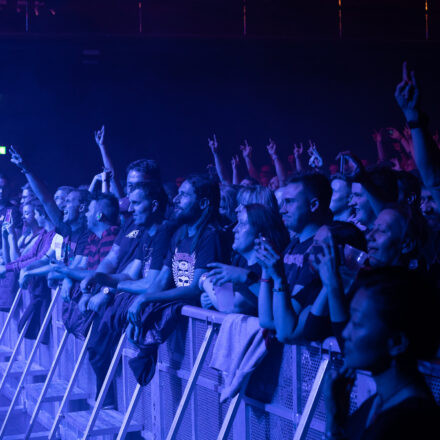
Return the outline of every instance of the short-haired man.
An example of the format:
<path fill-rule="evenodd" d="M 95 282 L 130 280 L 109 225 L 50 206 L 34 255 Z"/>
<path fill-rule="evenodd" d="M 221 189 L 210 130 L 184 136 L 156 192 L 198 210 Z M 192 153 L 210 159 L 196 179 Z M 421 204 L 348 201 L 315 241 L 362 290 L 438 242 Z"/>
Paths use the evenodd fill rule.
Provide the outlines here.
<path fill-rule="evenodd" d="M 308 263 L 308 253 L 313 241 L 314 236 L 320 227 L 331 222 L 332 216 L 329 208 L 332 192 L 330 183 L 324 175 L 316 173 L 291 177 L 283 190 L 281 212 L 285 225 L 294 237 L 284 253 L 284 265 L 278 264 L 279 257 L 271 257 L 267 267 L 263 266 L 263 278 L 272 277 L 273 285 L 273 299 L 271 294 L 264 298 L 261 293 L 259 314 L 261 326 L 276 329 L 277 337 L 281 342 L 292 342 L 300 338 L 300 315 L 314 300 L 320 289 L 318 274 L 312 271 Z M 259 243 L 268 254 L 276 255 L 270 244 L 260 239 Z"/>
<path fill-rule="evenodd" d="M 81 285 L 83 293 L 80 303 L 80 308 L 98 312 L 108 306 L 102 319 L 97 319 L 92 337 L 89 355 L 97 377 L 97 392 L 98 394 L 108 368 L 107 360 L 111 355 L 114 345 L 113 341 L 119 337 L 119 330 L 112 327 L 115 331 L 97 332 L 101 321 L 105 323 L 116 320 L 128 306 L 132 295 L 119 293 L 113 298 L 113 289 L 121 280 L 134 280 L 144 276 L 144 282 L 149 283 L 158 275 L 169 247 L 170 233 L 166 225 L 162 226 L 163 216 L 167 201 L 166 195 L 161 185 L 156 182 L 139 182 L 134 184 L 129 195 L 130 207 L 133 217 L 129 230 L 121 230 L 107 256 L 101 260 L 98 266 L 82 274 L 82 280 Z M 106 406 L 114 404 L 114 397 L 111 392 L 107 397 Z M 105 348 L 100 356 L 96 354 L 95 345 Z M 121 329 L 125 328 L 125 318 Z"/>

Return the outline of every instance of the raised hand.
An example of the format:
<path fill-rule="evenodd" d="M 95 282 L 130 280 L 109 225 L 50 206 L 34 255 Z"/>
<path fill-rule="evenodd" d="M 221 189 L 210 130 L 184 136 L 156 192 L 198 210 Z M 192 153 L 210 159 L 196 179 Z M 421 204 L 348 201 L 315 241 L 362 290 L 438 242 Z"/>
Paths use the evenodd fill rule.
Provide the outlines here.
<path fill-rule="evenodd" d="M 399 106 L 405 115 L 407 120 L 416 120 L 419 116 L 420 95 L 416 80 L 414 71 L 408 72 L 407 62 L 404 62 L 402 68 L 402 81 L 397 85 L 394 96 Z"/>
<path fill-rule="evenodd" d="M 275 160 L 277 157 L 277 147 L 274 141 L 273 140 L 269 138 L 269 143 L 267 146 L 267 150 L 272 159 Z"/>
<path fill-rule="evenodd" d="M 411 130 L 408 126 L 406 123 L 403 129 L 403 135 L 408 141 L 412 141 Z"/>
<path fill-rule="evenodd" d="M 378 129 L 380 130 L 373 130 L 372 136 L 373 140 L 377 143 L 382 142 L 383 133 L 383 129 Z"/>
<path fill-rule="evenodd" d="M 11 162 L 18 166 L 20 169 L 25 170 L 26 168 L 24 161 L 22 157 L 15 149 L 12 145 L 11 145 L 9 150 L 11 155 Z"/>
<path fill-rule="evenodd" d="M 237 155 L 233 156 L 232 155 L 231 164 L 231 165 L 233 169 L 237 169 L 239 165 L 239 156 Z"/>
<path fill-rule="evenodd" d="M 252 155 L 252 148 L 248 143 L 246 139 L 244 141 L 244 145 L 241 145 L 240 148 L 242 152 L 242 154 L 245 159 L 248 158 L 250 159 Z"/>
<path fill-rule="evenodd" d="M 321 156 L 317 150 L 316 144 L 309 140 L 309 147 L 308 151 L 307 151 L 310 157 L 309 162 L 309 166 L 319 168 L 323 166 L 323 160 Z"/>
<path fill-rule="evenodd" d="M 214 155 L 218 154 L 218 144 L 215 133 L 214 135 L 213 133 L 213 139 L 209 139 L 208 137 L 208 143 L 209 147 Z"/>
<path fill-rule="evenodd" d="M 303 145 L 301 142 L 298 147 L 297 144 L 294 144 L 293 151 L 294 157 L 297 158 L 301 156 L 303 152 Z"/>
<path fill-rule="evenodd" d="M 323 284 L 332 287 L 338 287 L 339 276 L 338 271 L 339 265 L 336 247 L 331 233 L 327 226 L 323 230 L 323 235 L 319 243 L 318 251 L 311 255 L 311 259 L 318 271 Z"/>
<path fill-rule="evenodd" d="M 260 237 L 255 240 L 255 247 L 254 247 L 257 259 L 257 261 L 263 269 L 264 277 L 266 278 L 268 277 L 274 280 L 281 280 L 283 277 L 283 261 L 281 256 L 273 247 L 266 238 Z"/>
<path fill-rule="evenodd" d="M 365 168 L 360 159 L 355 156 L 351 151 L 340 152 L 336 157 L 337 162 L 342 158 L 345 161 L 343 162 L 349 166 L 344 167 L 344 174 L 348 180 L 352 181 L 356 181 L 360 182 L 365 176 L 366 172 Z M 347 168 L 351 171 L 346 172 Z"/>
<path fill-rule="evenodd" d="M 100 129 L 94 132 L 95 142 L 97 143 L 98 147 L 102 147 L 104 144 L 104 138 L 105 130 L 105 126 L 103 125 Z"/>

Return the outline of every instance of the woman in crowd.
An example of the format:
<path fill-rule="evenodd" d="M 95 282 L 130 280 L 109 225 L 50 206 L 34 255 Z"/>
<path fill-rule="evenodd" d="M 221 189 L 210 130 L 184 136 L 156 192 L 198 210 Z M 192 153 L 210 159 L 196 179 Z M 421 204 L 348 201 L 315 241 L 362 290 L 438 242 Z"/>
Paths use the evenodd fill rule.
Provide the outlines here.
<path fill-rule="evenodd" d="M 432 284 L 417 272 L 398 266 L 371 269 L 360 274 L 355 285 L 355 294 L 350 306 L 350 319 L 343 333 L 345 362 L 344 366 L 339 372 L 331 371 L 326 386 L 326 407 L 327 413 L 325 438 L 329 440 L 387 440 L 391 439 L 408 440 L 434 438 L 438 429 L 439 409 L 417 366 L 418 359 L 429 359 L 434 356 L 439 344 L 439 333 L 434 327 L 438 305 L 438 298 Z M 376 393 L 364 402 L 352 415 L 348 414 L 350 393 L 355 377 L 355 370 L 365 370 L 371 372 L 376 385 Z"/>
<path fill-rule="evenodd" d="M 238 221 L 233 231 L 234 235 L 232 265 L 216 263 L 211 264 L 211 271 L 207 273 L 201 285 L 205 291 L 202 295 L 201 300 L 203 306 L 208 307 L 212 305 L 219 310 L 230 313 L 239 313 L 256 314 L 257 308 L 257 298 L 259 287 L 260 270 L 258 268 L 254 244 L 256 239 L 261 235 L 268 237 L 276 249 L 282 252 L 289 242 L 289 235 L 278 212 L 259 204 L 242 205 L 237 215 Z M 227 283 L 232 283 L 231 299 L 230 304 L 224 305 L 223 298 L 215 294 Z"/>

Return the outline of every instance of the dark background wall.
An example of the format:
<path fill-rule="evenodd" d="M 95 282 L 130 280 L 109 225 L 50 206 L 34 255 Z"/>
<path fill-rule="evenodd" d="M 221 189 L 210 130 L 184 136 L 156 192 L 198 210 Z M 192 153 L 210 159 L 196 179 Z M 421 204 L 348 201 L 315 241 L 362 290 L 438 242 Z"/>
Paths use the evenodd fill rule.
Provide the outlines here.
<path fill-rule="evenodd" d="M 267 35 L 262 31 L 257 35 L 240 36 L 241 23 L 233 31 L 215 35 L 200 31 L 195 36 L 183 31 L 178 36 L 166 31 L 139 35 L 90 33 L 79 32 L 68 34 L 35 32 L 25 35 L 4 34 L 0 39 L 0 145 L 15 144 L 51 185 L 88 183 L 101 166 L 98 151 L 93 138 L 93 130 L 106 123 L 106 143 L 118 169 L 122 172 L 129 162 L 141 157 L 153 157 L 159 160 L 166 179 L 204 169 L 211 159 L 206 139 L 215 132 L 228 162 L 245 137 L 254 148 L 257 165 L 267 162 L 265 146 L 269 137 L 275 139 L 284 157 L 291 153 L 292 143 L 313 138 L 329 162 L 339 150 L 350 148 L 372 161 L 377 156 L 371 136 L 372 129 L 391 125 L 402 128 L 403 120 L 393 98 L 394 89 L 401 76 L 401 62 L 407 59 L 416 70 L 422 86 L 424 103 L 434 127 L 440 126 L 438 101 L 440 97 L 438 82 L 440 77 L 439 44 L 435 41 L 424 41 L 424 24 L 413 27 L 414 39 L 359 37 L 355 34 L 340 41 L 332 23 L 332 37 L 319 38 L 302 33 L 303 37 Z M 14 171 L 5 157 L 0 157 L 0 170 Z M 171 21 L 178 21 L 172 13 Z M 155 23 L 150 15 L 148 23 Z"/>

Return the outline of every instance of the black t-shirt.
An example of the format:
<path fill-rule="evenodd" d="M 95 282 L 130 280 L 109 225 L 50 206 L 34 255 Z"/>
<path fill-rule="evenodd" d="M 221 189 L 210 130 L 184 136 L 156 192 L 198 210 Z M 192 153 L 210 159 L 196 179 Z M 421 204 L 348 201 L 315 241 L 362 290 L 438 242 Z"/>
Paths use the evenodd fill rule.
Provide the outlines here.
<path fill-rule="evenodd" d="M 311 268 L 308 260 L 309 256 L 309 250 L 313 242 L 313 236 L 303 242 L 299 242 L 295 239 L 287 248 L 284 255 L 284 265 L 287 281 L 293 298 L 300 303 L 302 307 L 312 304 L 320 290 L 322 285 L 318 273 Z M 302 290 L 298 290 L 298 287 L 294 290 L 296 286 L 302 286 Z"/>
<path fill-rule="evenodd" d="M 440 415 L 440 408 L 435 404 L 433 399 L 418 397 L 411 397 L 392 407 L 378 414 L 373 422 L 366 428 L 367 421 L 374 399 L 374 395 L 363 403 L 348 419 L 345 431 L 347 440 L 389 440 L 393 439 L 406 440 L 425 439 L 438 438 L 438 422 Z"/>
<path fill-rule="evenodd" d="M 93 234 L 86 227 L 82 227 L 72 232 L 69 236 L 68 236 L 63 239 L 62 257 L 65 264 L 71 263 L 76 255 L 86 256 L 86 252 L 85 251 L 89 241 L 89 237 Z"/>
<path fill-rule="evenodd" d="M 136 253 L 139 246 L 143 239 L 145 229 L 143 226 L 135 225 L 133 221 L 130 219 L 122 226 L 121 230 L 115 240 L 114 244 L 120 246 L 118 265 L 114 273 L 121 273 L 127 266 L 131 262 L 136 258 Z"/>
<path fill-rule="evenodd" d="M 165 263 L 172 271 L 173 275 L 173 279 L 176 287 L 181 287 L 188 286 L 192 283 L 195 269 L 208 269 L 207 264 L 214 262 L 225 262 L 229 260 L 227 257 L 229 252 L 225 245 L 225 240 L 222 240 L 222 231 L 214 225 L 208 224 L 201 233 L 194 247 L 194 237 L 188 237 L 187 230 L 187 226 L 184 225 L 175 232 L 171 240 L 170 248 Z"/>
<path fill-rule="evenodd" d="M 157 230 L 155 234 L 151 236 L 147 231 L 145 231 L 138 246 L 137 246 L 134 258 L 140 260 L 142 263 L 142 277 L 146 277 L 149 270 L 161 270 L 170 247 L 170 244 L 172 235 L 172 231 L 167 224 L 162 224 Z"/>
<path fill-rule="evenodd" d="M 249 265 L 247 261 L 243 256 L 238 253 L 234 251 L 232 251 L 231 259 L 231 263 L 233 266 L 249 270 L 255 274 L 254 276 L 257 280 L 261 278 L 262 270 L 261 266 L 257 263 L 253 264 L 254 265 Z"/>

